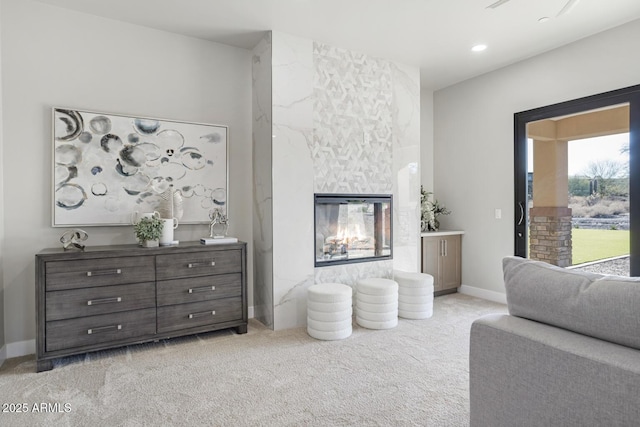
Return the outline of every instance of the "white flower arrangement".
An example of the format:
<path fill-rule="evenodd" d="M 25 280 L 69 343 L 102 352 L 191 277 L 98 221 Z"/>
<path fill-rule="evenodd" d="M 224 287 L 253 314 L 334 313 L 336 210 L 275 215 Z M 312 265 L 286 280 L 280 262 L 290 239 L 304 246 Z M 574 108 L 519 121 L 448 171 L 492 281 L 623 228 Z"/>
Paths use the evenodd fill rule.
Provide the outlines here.
<path fill-rule="evenodd" d="M 431 192 L 426 192 L 421 185 L 421 232 L 433 231 L 437 231 L 439 227 L 438 215 L 447 215 L 451 212 L 443 206 L 442 207 L 436 199 L 432 201 L 428 198 L 434 194 Z"/>

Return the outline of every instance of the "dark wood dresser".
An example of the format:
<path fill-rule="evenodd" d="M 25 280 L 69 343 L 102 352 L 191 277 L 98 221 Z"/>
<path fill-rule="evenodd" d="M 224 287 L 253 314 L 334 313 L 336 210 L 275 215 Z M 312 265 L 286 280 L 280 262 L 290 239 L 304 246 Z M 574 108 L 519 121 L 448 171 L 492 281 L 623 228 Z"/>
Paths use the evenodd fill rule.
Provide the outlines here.
<path fill-rule="evenodd" d="M 53 359 L 98 350 L 233 327 L 238 334 L 246 333 L 248 319 L 246 269 L 246 243 L 215 245 L 204 245 L 198 242 L 182 242 L 179 246 L 144 248 L 134 245 L 123 245 L 88 247 L 83 252 L 46 249 L 36 255 L 36 359 L 38 372 L 51 369 Z"/>

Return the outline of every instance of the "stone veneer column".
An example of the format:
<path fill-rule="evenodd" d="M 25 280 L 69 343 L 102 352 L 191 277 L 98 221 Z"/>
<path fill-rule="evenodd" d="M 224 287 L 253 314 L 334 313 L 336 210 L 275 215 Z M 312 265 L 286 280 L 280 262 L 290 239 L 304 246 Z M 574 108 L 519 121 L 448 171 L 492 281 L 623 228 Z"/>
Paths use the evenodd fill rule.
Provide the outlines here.
<path fill-rule="evenodd" d="M 566 267 L 572 265 L 572 241 L 571 237 L 572 225 L 571 221 L 572 217 L 572 212 L 570 208 L 564 207 L 534 207 L 530 209 L 530 251 L 529 258 L 542 261 L 562 267 Z"/>

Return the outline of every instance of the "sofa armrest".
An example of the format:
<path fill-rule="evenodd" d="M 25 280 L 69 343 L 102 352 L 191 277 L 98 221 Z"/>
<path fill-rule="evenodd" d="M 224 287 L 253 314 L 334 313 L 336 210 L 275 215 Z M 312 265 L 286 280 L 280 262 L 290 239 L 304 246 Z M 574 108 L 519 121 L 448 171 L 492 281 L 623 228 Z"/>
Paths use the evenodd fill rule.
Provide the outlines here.
<path fill-rule="evenodd" d="M 508 315 L 488 315 L 472 323 L 470 341 L 470 427 L 531 426 L 636 426 L 640 419 L 640 351 L 529 320 Z"/>

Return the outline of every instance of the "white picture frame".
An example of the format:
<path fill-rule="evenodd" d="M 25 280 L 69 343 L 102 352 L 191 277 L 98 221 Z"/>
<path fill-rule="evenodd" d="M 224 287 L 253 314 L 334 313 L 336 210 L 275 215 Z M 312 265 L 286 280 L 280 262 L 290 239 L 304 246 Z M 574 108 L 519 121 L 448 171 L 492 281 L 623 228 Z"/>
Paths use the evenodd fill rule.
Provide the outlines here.
<path fill-rule="evenodd" d="M 52 223 L 53 227 L 130 225 L 134 216 L 156 211 L 168 194 L 176 193 L 180 196 L 183 213 L 179 224 L 201 224 L 210 222 L 210 212 L 215 208 L 220 208 L 227 214 L 228 174 L 228 126 L 197 123 L 54 107 L 52 111 L 53 168 Z"/>

